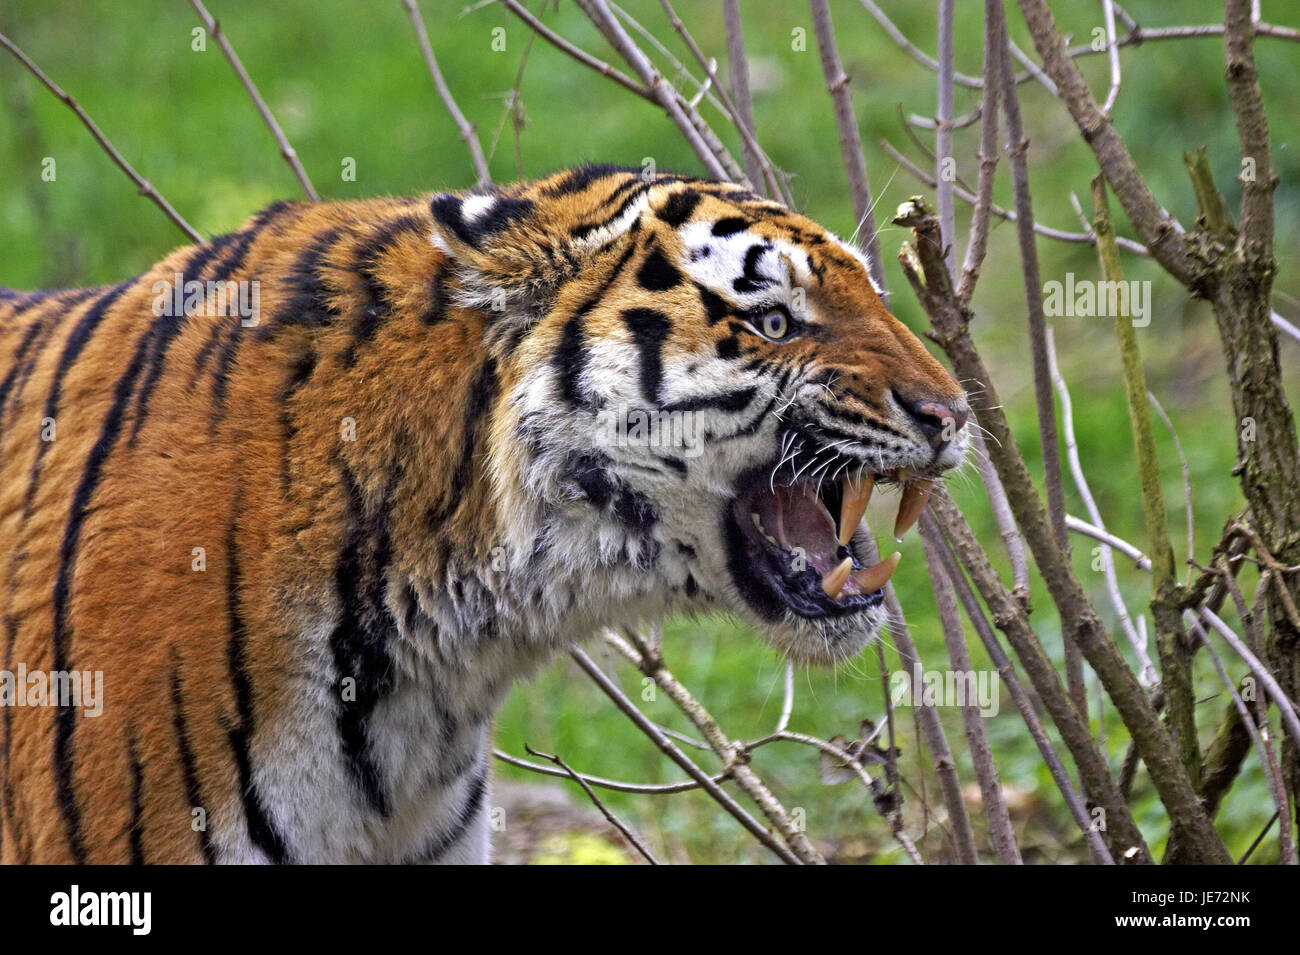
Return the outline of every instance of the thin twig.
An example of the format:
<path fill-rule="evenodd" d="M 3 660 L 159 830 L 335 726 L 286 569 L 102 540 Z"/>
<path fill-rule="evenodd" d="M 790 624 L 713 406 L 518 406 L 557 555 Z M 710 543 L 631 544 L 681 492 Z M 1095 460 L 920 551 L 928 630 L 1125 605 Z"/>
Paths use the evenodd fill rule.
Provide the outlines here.
<path fill-rule="evenodd" d="M 953 583 L 958 598 L 977 633 L 1038 749 L 1068 809 L 1078 825 L 1094 857 L 1104 864 L 1115 864 L 1112 857 L 1085 805 L 1045 730 L 1032 702 L 1020 681 L 1013 664 L 997 639 L 953 553 L 945 545 L 937 554 L 948 578 Z M 922 515 L 921 522 L 932 522 L 936 529 L 942 529 L 940 517 L 927 513 Z"/>
<path fill-rule="evenodd" d="M 203 243 L 203 238 L 170 204 L 155 188 L 150 181 L 142 178 L 113 145 L 73 97 L 59 87 L 17 46 L 4 34 L 0 32 L 0 44 L 7 49 L 61 101 L 70 108 L 110 158 L 132 181 L 140 194 L 154 202 L 173 223 L 194 242 Z"/>
<path fill-rule="evenodd" d="M 1170 435 L 1179 462 L 1183 480 L 1187 531 L 1187 544 L 1188 578 L 1190 583 L 1190 566 L 1195 557 L 1195 538 L 1194 515 L 1189 466 L 1180 440 L 1171 420 L 1154 394 L 1148 391 L 1147 396 L 1152 406 L 1164 423 Z"/>
<path fill-rule="evenodd" d="M 828 0 L 810 0 L 812 17 L 826 86 L 831 98 L 843 163 L 845 167 L 857 225 L 858 243 L 867 257 L 872 281 L 880 292 L 883 303 L 888 307 L 889 297 L 873 211 L 872 197 L 859 133 L 848 88 L 849 78 L 840 62 Z"/>
<path fill-rule="evenodd" d="M 980 110 L 981 120 L 977 190 L 973 200 L 973 207 L 965 257 L 956 289 L 957 302 L 965 309 L 969 306 L 986 252 L 992 194 L 999 154 L 997 139 L 998 129 L 998 84 L 989 82 L 982 91 Z M 990 17 L 986 11 L 983 41 L 984 70 L 986 75 L 996 75 L 1001 49 L 990 29 Z M 998 526 L 1006 532 L 1000 521 Z"/>
<path fill-rule="evenodd" d="M 458 106 L 440 70 L 430 43 L 416 0 L 403 0 L 416 33 L 426 65 L 437 93 L 458 128 L 460 137 L 466 144 L 477 178 L 476 184 L 481 187 L 491 184 L 491 177 L 474 124 L 468 121 Z"/>
<path fill-rule="evenodd" d="M 1251 651 L 1236 633 L 1208 607 L 1200 606 L 1197 610 L 1200 619 L 1209 624 L 1242 659 L 1267 690 L 1277 706 L 1284 726 L 1295 744 L 1300 746 L 1300 719 L 1297 715 L 1294 703 L 1286 695 L 1271 673 Z"/>
<path fill-rule="evenodd" d="M 207 30 L 216 41 L 279 146 L 281 154 L 290 167 L 306 194 L 315 202 L 319 202 L 320 198 L 310 180 L 297 155 L 226 36 L 219 22 L 213 18 L 200 0 L 191 0 L 191 4 L 204 23 Z"/>
<path fill-rule="evenodd" d="M 1060 399 L 1067 457 L 1075 486 L 1094 525 L 1104 531 L 1104 522 L 1083 470 L 1074 429 L 1073 407 L 1068 387 L 1059 369 L 1054 344 L 1054 330 L 1048 327 L 1046 341 L 1050 373 Z M 1144 686 L 1153 687 L 1160 681 L 1157 671 L 1146 650 L 1145 643 L 1140 641 L 1119 587 L 1110 547 L 1104 544 L 1101 548 L 1102 567 L 1110 600 L 1127 638 L 1137 655 L 1140 664 L 1139 677 Z"/>
<path fill-rule="evenodd" d="M 1189 627 L 1197 636 L 1206 650 L 1220 678 L 1230 694 L 1235 708 L 1259 755 L 1266 778 L 1268 791 L 1283 822 L 1280 837 L 1282 859 L 1288 864 L 1297 864 L 1296 851 L 1291 835 L 1290 818 L 1287 812 L 1286 797 L 1280 767 L 1271 746 L 1267 745 L 1223 663 L 1204 631 L 1197 623 L 1194 616 L 1188 611 Z"/>
<path fill-rule="evenodd" d="M 659 865 L 658 861 L 635 834 L 614 814 L 606 807 L 583 777 L 571 769 L 558 754 L 554 755 L 542 753 L 525 744 L 525 750 L 531 755 L 551 761 L 570 778 L 576 781 L 610 824 L 614 826 L 650 865 Z"/>
<path fill-rule="evenodd" d="M 956 243 L 954 202 L 952 193 L 955 162 L 952 147 L 953 89 L 953 28 L 954 0 L 938 0 L 938 47 L 939 61 L 937 107 L 935 137 L 935 173 L 937 181 L 937 203 L 941 232 L 945 244 L 944 257 L 951 275 L 956 281 Z"/>
<path fill-rule="evenodd" d="M 604 0 L 576 0 L 581 9 L 640 78 L 650 92 L 653 99 L 666 113 L 703 164 L 710 175 L 719 180 L 741 179 L 743 172 L 692 107 L 681 98 L 674 87 L 665 80 L 646 55 L 629 36 Z"/>
<path fill-rule="evenodd" d="M 751 143 L 755 129 L 752 100 L 740 9 L 738 0 L 723 0 L 723 12 L 731 86 L 731 98 L 734 104 L 732 111 L 733 122 L 742 134 L 743 157 L 747 176 L 756 184 L 763 171 L 760 153 Z"/>
<path fill-rule="evenodd" d="M 1119 93 L 1122 81 L 1121 67 L 1117 42 L 1115 20 L 1115 9 L 1113 0 L 1101 0 L 1103 8 L 1110 69 L 1110 86 L 1107 97 L 1102 107 L 1102 112 L 1107 115 L 1111 115 Z"/>
<path fill-rule="evenodd" d="M 936 181 L 932 175 L 911 161 L 888 141 L 882 140 L 878 143 L 883 150 L 913 176 L 931 188 L 936 188 Z M 1078 233 L 1061 230 L 1035 222 L 1032 227 L 1036 233 L 1045 237 L 1060 241 L 1080 244 L 1095 245 L 1097 241 L 1092 233 Z M 1143 245 L 1125 237 L 1116 237 L 1120 247 L 1137 255 L 1148 256 L 1149 252 Z M 1017 221 L 1016 213 L 995 204 L 989 203 L 989 212 L 994 216 L 1013 223 Z M 954 184 L 953 194 L 972 205 L 977 202 L 977 196 L 958 184 Z"/>
<path fill-rule="evenodd" d="M 977 701 L 966 698 L 960 708 L 969 750 L 980 790 L 984 812 L 988 821 L 990 841 L 1002 864 L 1018 865 L 1023 863 L 1010 820 Z M 941 531 L 932 519 L 921 523 L 920 532 L 944 637 L 952 670 L 958 674 L 974 674 L 954 593 L 954 585 L 943 564 L 941 553 L 946 547 Z"/>
<path fill-rule="evenodd" d="M 551 30 L 543 24 L 516 0 L 496 0 L 530 27 L 533 31 L 558 49 L 589 68 L 607 77 L 641 98 L 658 105 L 657 101 L 649 89 L 636 82 L 611 65 L 585 52 Z"/>
<path fill-rule="evenodd" d="M 581 778 L 591 785 L 613 791 L 645 795 L 667 795 L 685 792 L 700 788 L 700 784 L 693 780 L 662 784 L 642 784 L 610 779 L 580 772 Z M 504 763 L 543 775 L 568 778 L 573 771 L 567 772 L 523 759 L 495 748 L 492 756 Z M 720 783 L 728 777 L 724 772 L 712 777 L 715 783 Z"/>
<path fill-rule="evenodd" d="M 653 679 L 696 726 L 739 786 L 750 796 L 781 834 L 795 855 L 806 864 L 824 864 L 824 859 L 799 828 L 794 825 L 785 809 L 758 776 L 741 757 L 739 748 L 721 729 L 714 718 L 663 664 L 661 659 L 640 641 L 635 645 L 611 631 L 604 631 L 602 635 L 606 643 L 622 654 L 645 675 Z"/>
<path fill-rule="evenodd" d="M 671 23 L 718 92 L 724 112 L 741 137 L 746 166 L 746 176 L 753 187 L 763 182 L 772 197 L 790 202 L 790 198 L 784 191 L 770 161 L 755 138 L 752 105 L 749 99 L 748 78 L 743 49 L 743 36 L 739 41 L 741 45 L 739 52 L 731 51 L 733 86 L 736 82 L 736 69 L 741 70 L 744 85 L 744 106 L 737 102 L 718 79 L 715 62 L 706 57 L 671 5 L 669 0 L 660 1 Z M 753 172 L 748 171 L 751 164 L 757 167 Z M 739 26 L 737 11 L 737 31 Z M 737 56 L 740 64 L 737 68 Z"/>
<path fill-rule="evenodd" d="M 658 748 L 697 782 L 700 786 L 762 844 L 788 864 L 797 865 L 802 861 L 771 834 L 712 779 L 653 725 L 585 652 L 575 647 L 569 652 L 572 658 L 617 706 Z"/>
<path fill-rule="evenodd" d="M 1067 514 L 1066 521 L 1068 529 L 1099 541 L 1116 550 L 1120 551 L 1133 560 L 1137 568 L 1148 572 L 1152 569 L 1150 560 L 1139 548 L 1107 531 L 1072 515 Z"/>

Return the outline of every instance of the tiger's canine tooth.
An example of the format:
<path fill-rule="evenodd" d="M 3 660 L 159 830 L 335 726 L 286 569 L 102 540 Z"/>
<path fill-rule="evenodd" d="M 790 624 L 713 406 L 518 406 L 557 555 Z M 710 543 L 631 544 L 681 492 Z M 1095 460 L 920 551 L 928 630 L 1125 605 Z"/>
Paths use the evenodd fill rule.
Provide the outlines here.
<path fill-rule="evenodd" d="M 827 573 L 822 580 L 822 586 L 827 595 L 833 600 L 837 599 L 850 575 L 852 566 L 852 558 L 846 557 L 841 563 Z"/>
<path fill-rule="evenodd" d="M 843 546 L 847 545 L 858 525 L 870 499 L 874 485 L 874 475 L 867 475 L 859 481 L 854 481 L 846 476 L 842 481 L 842 498 L 839 528 L 839 543 Z"/>
<path fill-rule="evenodd" d="M 879 590 L 888 582 L 901 559 L 901 552 L 895 552 L 871 567 L 855 572 L 851 576 L 861 592 L 865 594 Z"/>
<path fill-rule="evenodd" d="M 895 523 L 894 532 L 895 539 L 901 539 L 902 535 L 914 525 L 925 508 L 932 489 L 932 482 L 924 479 L 916 479 L 904 485 Z"/>

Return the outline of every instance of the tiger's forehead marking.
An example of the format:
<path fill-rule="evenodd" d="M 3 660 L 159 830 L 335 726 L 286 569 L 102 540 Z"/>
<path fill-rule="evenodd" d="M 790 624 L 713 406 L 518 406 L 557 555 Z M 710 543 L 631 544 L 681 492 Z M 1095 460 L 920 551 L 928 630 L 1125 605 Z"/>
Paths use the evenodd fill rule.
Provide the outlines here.
<path fill-rule="evenodd" d="M 763 235 L 749 229 L 749 221 L 736 218 L 724 218 L 713 221 L 703 220 L 690 222 L 677 230 L 682 242 L 682 269 L 697 283 L 745 308 L 754 307 L 771 302 L 776 296 L 787 297 L 793 285 L 808 286 L 814 281 L 814 269 L 808 253 L 802 246 L 779 235 Z"/>

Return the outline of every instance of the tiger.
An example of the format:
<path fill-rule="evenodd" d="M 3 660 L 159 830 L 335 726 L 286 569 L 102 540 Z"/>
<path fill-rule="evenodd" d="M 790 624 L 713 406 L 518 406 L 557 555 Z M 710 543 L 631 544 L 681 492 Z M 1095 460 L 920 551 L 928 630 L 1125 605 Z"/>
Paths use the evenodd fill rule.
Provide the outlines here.
<path fill-rule="evenodd" d="M 589 163 L 532 181 L 401 199 L 274 203 L 234 232 L 176 250 L 147 272 L 112 286 L 44 292 L 0 291 L 0 652 L 0 859 L 7 863 L 480 863 L 490 861 L 489 744 L 493 718 L 513 684 L 599 630 L 712 612 L 736 615 L 792 661 L 829 666 L 848 660 L 877 638 L 886 619 L 883 590 L 899 557 L 879 559 L 863 510 L 877 484 L 900 489 L 897 535 L 916 522 L 932 486 L 968 453 L 968 399 L 949 372 L 884 304 L 861 252 L 806 217 L 738 184 Z"/>

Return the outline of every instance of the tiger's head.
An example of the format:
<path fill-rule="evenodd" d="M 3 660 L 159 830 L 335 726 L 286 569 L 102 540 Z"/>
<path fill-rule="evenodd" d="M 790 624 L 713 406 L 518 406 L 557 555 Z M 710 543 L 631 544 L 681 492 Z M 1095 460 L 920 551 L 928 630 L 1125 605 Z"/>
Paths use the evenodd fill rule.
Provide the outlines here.
<path fill-rule="evenodd" d="M 801 662 L 835 663 L 856 653 L 878 633 L 885 618 L 882 590 L 898 559 L 869 560 L 871 532 L 861 518 L 874 484 L 901 487 L 896 536 L 916 522 L 933 481 L 964 458 L 969 407 L 961 387 L 911 332 L 884 307 L 858 252 L 810 220 L 735 185 L 589 165 L 535 183 L 475 194 L 441 194 L 432 200 L 436 245 L 451 259 L 458 300 L 488 313 L 487 335 L 502 379 L 487 453 L 501 538 L 512 557 L 509 575 L 542 575 L 555 586 L 532 591 L 559 604 L 593 602 L 586 623 L 615 619 L 619 612 L 655 618 L 666 610 L 727 609 L 750 621 L 777 647 Z"/>

